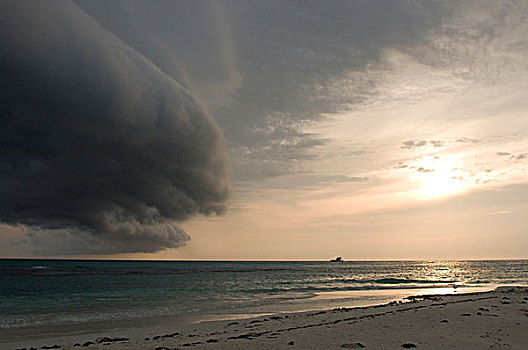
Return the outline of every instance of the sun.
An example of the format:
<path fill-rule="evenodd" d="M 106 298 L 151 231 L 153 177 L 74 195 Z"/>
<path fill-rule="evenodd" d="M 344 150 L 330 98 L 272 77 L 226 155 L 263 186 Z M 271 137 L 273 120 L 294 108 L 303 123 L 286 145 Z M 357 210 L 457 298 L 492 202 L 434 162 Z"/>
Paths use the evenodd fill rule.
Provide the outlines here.
<path fill-rule="evenodd" d="M 436 156 L 425 158 L 410 166 L 414 170 L 413 176 L 418 184 L 418 188 L 416 192 L 417 197 L 424 199 L 431 199 L 454 194 L 464 191 L 466 185 L 463 174 L 458 165 L 457 157 L 451 156 L 447 156 L 443 157 Z"/>

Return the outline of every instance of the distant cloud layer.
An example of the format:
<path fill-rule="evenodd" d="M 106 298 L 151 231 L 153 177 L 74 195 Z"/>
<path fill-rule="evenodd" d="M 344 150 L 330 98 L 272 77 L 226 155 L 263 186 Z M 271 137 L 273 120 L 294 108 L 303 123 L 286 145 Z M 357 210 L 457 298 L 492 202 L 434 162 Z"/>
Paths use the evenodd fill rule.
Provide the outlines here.
<path fill-rule="evenodd" d="M 89 254 L 127 252 L 152 252 L 184 244 L 188 237 L 177 223 L 199 213 L 221 213 L 225 208 L 229 190 L 229 167 L 223 137 L 217 126 L 193 96 L 188 87 L 177 81 L 177 75 L 168 76 L 149 60 L 124 43 L 71 2 L 59 1 L 34 2 L 3 1 L 0 13 L 0 75 L 0 222 L 28 227 L 25 242 L 38 247 L 41 253 L 64 254 Z"/>

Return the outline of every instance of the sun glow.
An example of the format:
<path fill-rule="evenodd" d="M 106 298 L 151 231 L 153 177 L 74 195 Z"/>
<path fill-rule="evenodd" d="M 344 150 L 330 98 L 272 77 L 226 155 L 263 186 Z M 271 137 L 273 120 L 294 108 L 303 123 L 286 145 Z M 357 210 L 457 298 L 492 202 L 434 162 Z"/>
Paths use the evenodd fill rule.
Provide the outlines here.
<path fill-rule="evenodd" d="M 425 199 L 436 198 L 461 192 L 465 190 L 466 186 L 462 172 L 457 165 L 457 159 L 454 157 L 438 157 L 429 157 L 419 161 L 412 166 L 415 171 L 413 176 L 418 180 L 419 186 L 417 193 L 417 197 Z"/>

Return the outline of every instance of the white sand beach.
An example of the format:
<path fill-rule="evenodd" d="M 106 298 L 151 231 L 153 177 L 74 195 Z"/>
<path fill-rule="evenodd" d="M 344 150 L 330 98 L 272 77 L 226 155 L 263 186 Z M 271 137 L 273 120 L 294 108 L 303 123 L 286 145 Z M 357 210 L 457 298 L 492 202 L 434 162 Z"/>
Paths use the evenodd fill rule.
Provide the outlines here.
<path fill-rule="evenodd" d="M 157 349 L 305 349 L 397 349 L 406 348 L 429 349 L 526 349 L 528 345 L 528 287 L 500 287 L 494 291 L 476 293 L 418 296 L 409 298 L 407 302 L 393 302 L 384 305 L 355 308 L 342 308 L 312 312 L 281 314 L 250 319 L 220 321 L 183 325 L 164 333 L 144 335 L 131 331 L 103 334 L 96 337 L 78 336 L 77 340 L 69 339 L 63 343 L 54 343 L 50 340 L 32 341 L 33 345 L 23 344 L 4 344 L 5 349 L 49 349 L 53 348 L 68 349 Z"/>

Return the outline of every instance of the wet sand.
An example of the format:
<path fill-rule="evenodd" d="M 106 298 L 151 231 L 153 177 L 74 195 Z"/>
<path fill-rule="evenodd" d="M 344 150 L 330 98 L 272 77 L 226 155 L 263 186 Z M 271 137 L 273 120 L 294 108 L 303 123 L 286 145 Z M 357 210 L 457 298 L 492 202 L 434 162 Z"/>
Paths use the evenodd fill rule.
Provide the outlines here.
<path fill-rule="evenodd" d="M 67 338 L 26 342 L 15 344 L 0 344 L 1 349 L 48 349 L 52 348 L 69 349 L 157 349 L 310 349 L 396 349 L 413 348 L 422 349 L 528 349 L 528 287 L 500 287 L 496 291 L 476 293 L 441 295 L 430 295 L 411 297 L 405 302 L 393 302 L 384 305 L 355 308 L 342 308 L 301 313 L 279 314 L 250 319 L 207 322 L 196 324 L 181 325 L 173 329 L 141 331 L 133 330 L 97 335 L 76 335 L 77 339 Z"/>

